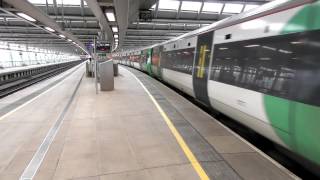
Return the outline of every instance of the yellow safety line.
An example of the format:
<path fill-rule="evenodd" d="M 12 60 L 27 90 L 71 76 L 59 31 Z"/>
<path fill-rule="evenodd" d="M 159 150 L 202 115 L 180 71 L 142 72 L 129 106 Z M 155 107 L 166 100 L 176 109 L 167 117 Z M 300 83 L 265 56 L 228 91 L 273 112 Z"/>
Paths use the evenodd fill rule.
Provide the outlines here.
<path fill-rule="evenodd" d="M 197 173 L 201 180 L 208 180 L 210 179 L 190 149 L 178 131 L 175 127 L 170 119 L 152 95 L 148 90 L 143 84 L 134 74 L 127 70 L 138 82 L 142 87 L 148 95 L 165 121 L 167 125 L 173 134 L 177 141 L 180 146 L 190 162 L 193 167 Z"/>

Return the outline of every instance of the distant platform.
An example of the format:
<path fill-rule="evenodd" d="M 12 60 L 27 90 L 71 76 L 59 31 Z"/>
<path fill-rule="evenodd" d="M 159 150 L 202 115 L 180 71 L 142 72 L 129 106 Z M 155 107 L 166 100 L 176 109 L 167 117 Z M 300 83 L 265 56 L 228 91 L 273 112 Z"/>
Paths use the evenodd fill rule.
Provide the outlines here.
<path fill-rule="evenodd" d="M 18 179 L 22 176 L 27 178 L 34 177 L 34 179 L 81 179 L 100 180 L 109 179 L 116 180 L 121 179 L 158 180 L 232 179 L 296 179 L 294 175 L 259 151 L 225 127 L 212 117 L 190 102 L 156 80 L 134 69 L 120 66 L 119 71 L 119 76 L 115 78 L 115 91 L 95 93 L 94 79 L 84 77 L 84 65 L 69 70 L 72 74 L 38 95 L 0 116 L 0 179 Z"/>
<path fill-rule="evenodd" d="M 38 68 L 47 66 L 52 65 L 63 63 L 65 62 L 55 62 L 57 63 L 50 63 L 42 64 L 32 65 L 24 66 L 16 67 L 12 67 L 8 68 L 0 69 L 0 75 L 3 74 L 7 73 L 20 71 L 34 68 Z M 66 62 L 68 61 L 64 61 Z M 71 60 L 70 62 L 72 62 Z"/>

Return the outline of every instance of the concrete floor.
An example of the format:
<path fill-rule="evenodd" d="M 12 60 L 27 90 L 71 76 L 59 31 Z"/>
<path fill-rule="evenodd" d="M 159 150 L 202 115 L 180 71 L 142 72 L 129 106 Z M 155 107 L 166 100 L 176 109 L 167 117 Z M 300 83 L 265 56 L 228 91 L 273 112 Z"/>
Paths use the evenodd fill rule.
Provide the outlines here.
<path fill-rule="evenodd" d="M 115 80 L 115 91 L 95 93 L 94 79 L 84 78 L 58 132 L 34 178 L 39 180 L 56 179 L 121 180 L 141 180 L 145 179 L 174 180 L 189 180 L 199 179 L 198 175 L 150 98 L 132 75 L 124 69 L 120 69 L 120 74 Z M 177 125 L 178 129 L 203 166 L 209 177 L 218 177 L 214 179 L 291 179 L 286 170 L 282 170 L 266 159 L 245 143 L 236 137 L 204 112 L 186 100 L 158 82 L 147 77 L 142 77 L 149 81 L 149 87 L 154 87 L 154 92 L 160 94 L 165 100 L 158 104 L 162 105 L 167 104 L 163 109 L 167 112 L 169 117 L 176 123 L 187 122 L 188 126 L 181 126 L 181 128 L 192 128 L 186 133 Z M 0 120 L 0 179 L 18 179 L 34 155 L 44 138 L 59 116 L 85 70 L 81 68 L 64 80 L 62 84 L 41 96 L 28 105 L 20 109 L 4 119 Z M 200 138 L 203 144 L 193 141 L 196 138 Z M 205 159 L 213 156 L 217 159 Z M 216 172 L 210 172 L 213 168 Z"/>

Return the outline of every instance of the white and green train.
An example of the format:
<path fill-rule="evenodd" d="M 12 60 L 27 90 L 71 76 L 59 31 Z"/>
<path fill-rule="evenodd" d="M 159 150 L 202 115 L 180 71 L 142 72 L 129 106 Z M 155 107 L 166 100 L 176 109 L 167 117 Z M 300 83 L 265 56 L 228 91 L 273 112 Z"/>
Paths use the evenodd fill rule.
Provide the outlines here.
<path fill-rule="evenodd" d="M 134 51 L 117 53 L 113 54 L 113 58 L 121 63 L 143 70 L 192 96 L 204 104 L 231 117 L 276 143 L 297 154 L 319 167 L 320 163 L 320 19 L 320 1 L 308 0 L 276 0 L 250 11 L 236 15 L 195 31 L 186 34 L 166 42 Z"/>

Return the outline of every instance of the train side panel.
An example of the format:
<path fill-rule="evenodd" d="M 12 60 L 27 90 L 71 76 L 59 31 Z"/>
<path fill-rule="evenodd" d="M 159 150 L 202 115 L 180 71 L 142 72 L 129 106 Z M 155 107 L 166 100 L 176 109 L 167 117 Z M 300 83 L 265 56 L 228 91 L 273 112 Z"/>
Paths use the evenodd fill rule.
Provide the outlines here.
<path fill-rule="evenodd" d="M 299 7 L 219 30 L 216 33 L 213 65 L 209 82 L 209 95 L 212 106 L 244 124 L 270 139 L 316 163 L 320 164 L 320 145 L 316 142 L 320 132 L 311 127 L 319 127 L 320 123 L 315 117 L 319 117 L 319 97 L 313 93 L 320 87 L 320 63 L 316 60 L 320 49 L 311 43 L 320 42 L 319 32 L 310 22 L 311 15 L 316 12 L 313 4 Z M 319 80 L 311 81 L 309 79 L 319 79 Z"/>

